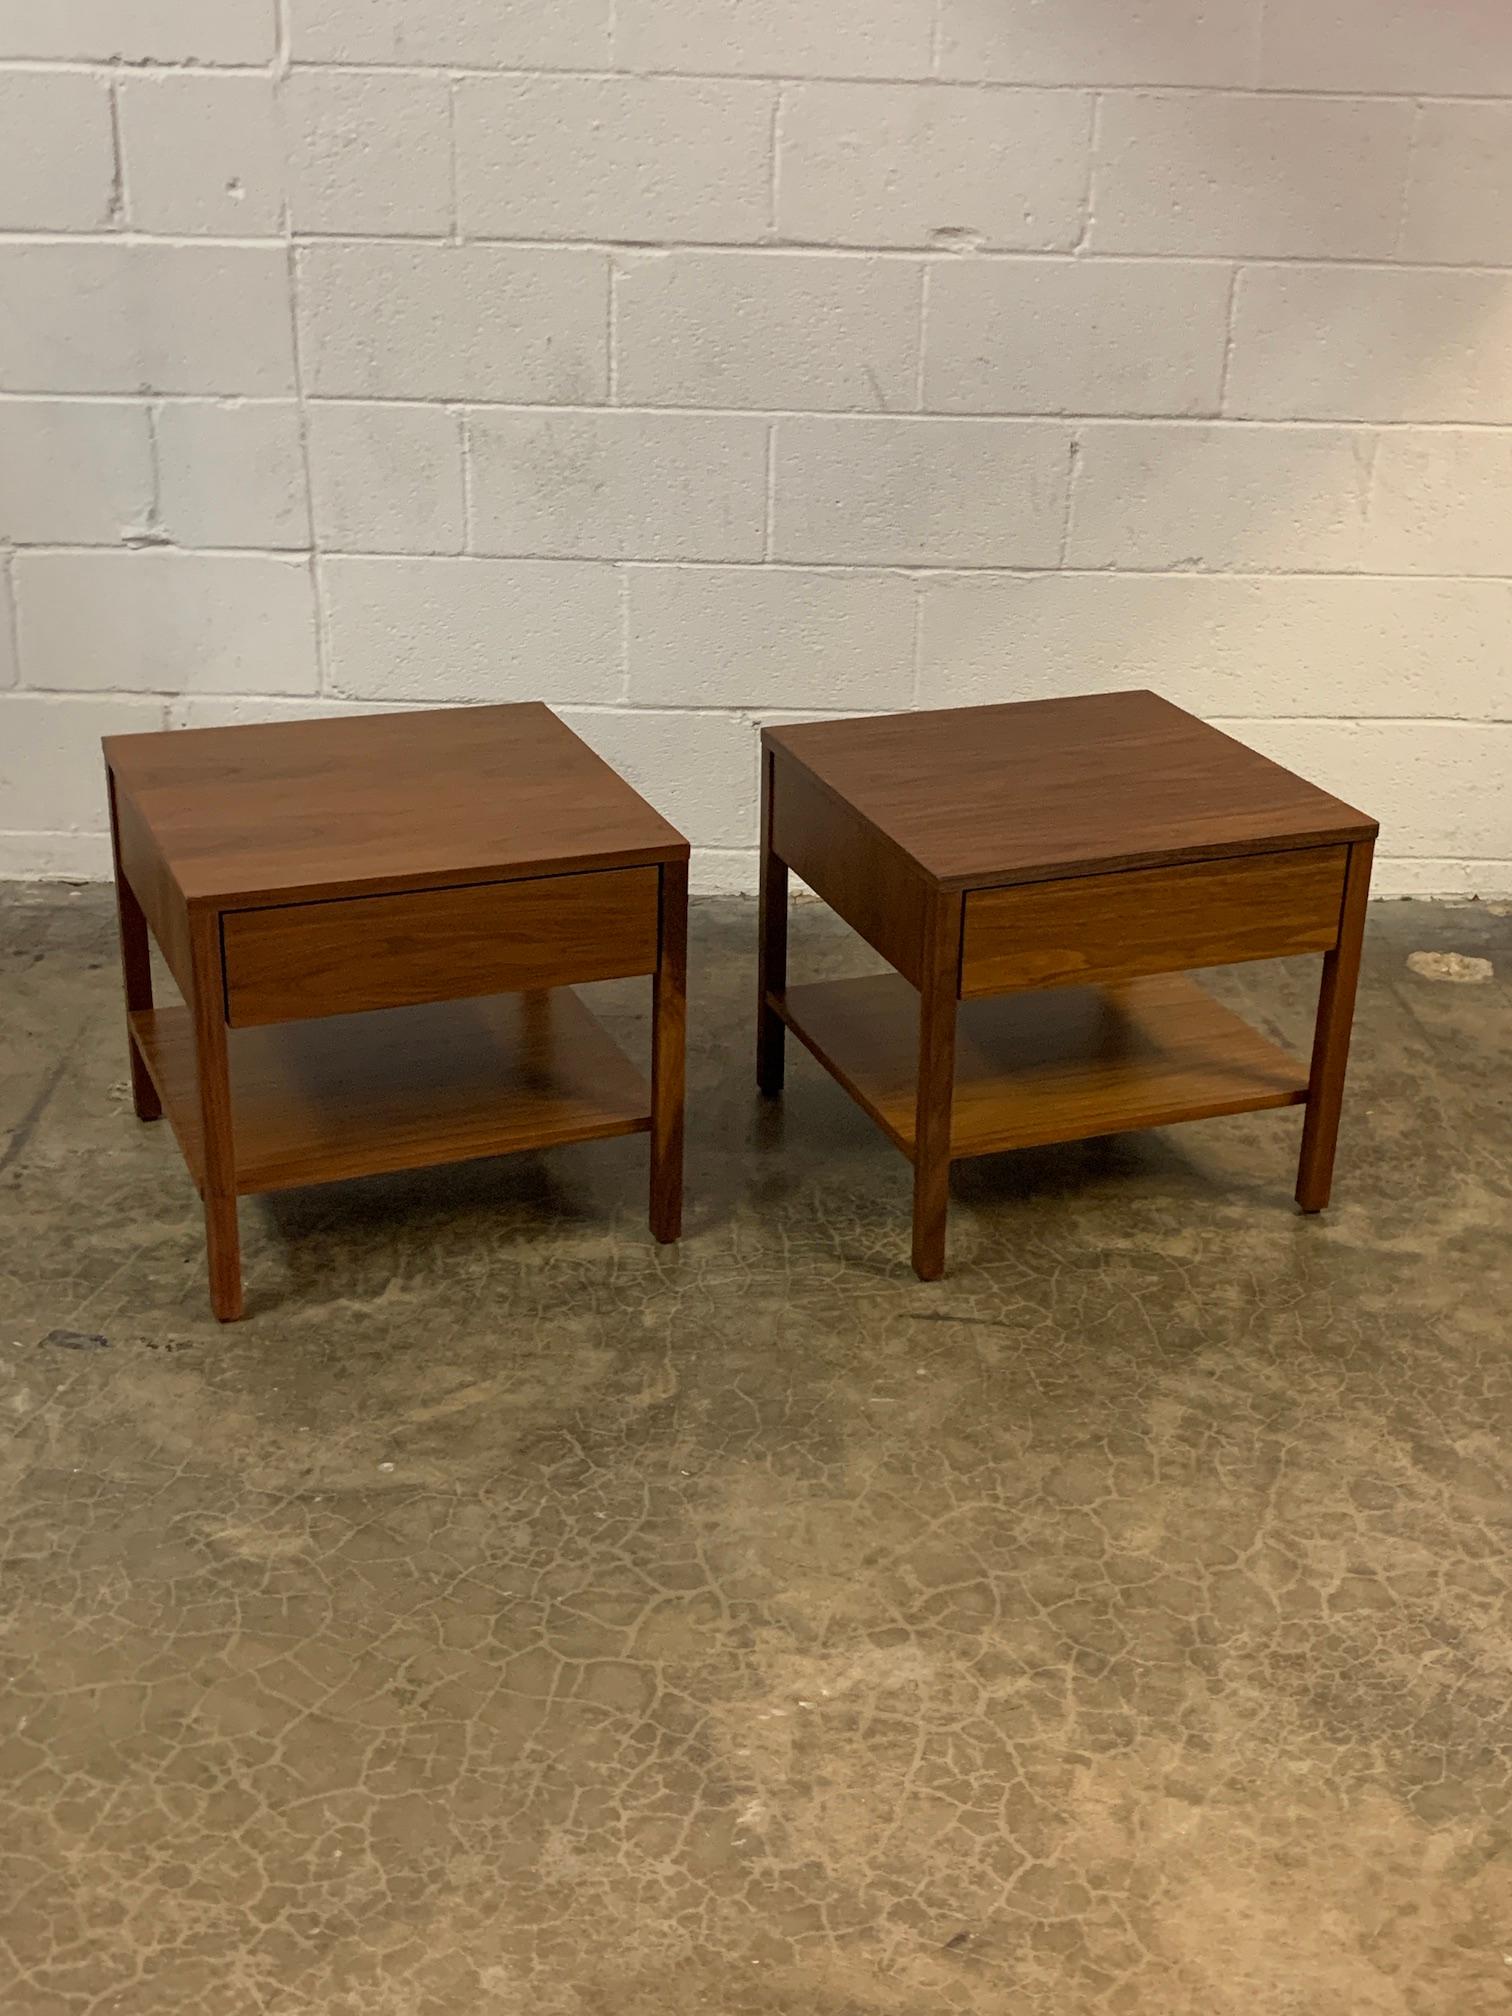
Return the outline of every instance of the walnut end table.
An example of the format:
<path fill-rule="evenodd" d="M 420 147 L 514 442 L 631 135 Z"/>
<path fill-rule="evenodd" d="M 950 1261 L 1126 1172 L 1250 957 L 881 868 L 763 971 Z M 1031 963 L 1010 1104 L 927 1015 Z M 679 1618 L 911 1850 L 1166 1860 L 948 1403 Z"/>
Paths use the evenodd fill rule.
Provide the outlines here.
<path fill-rule="evenodd" d="M 224 1321 L 243 1312 L 236 1199 L 241 1195 L 649 1130 L 651 1137 L 651 1230 L 660 1241 L 677 1239 L 681 1222 L 688 843 L 544 705 L 530 703 L 105 738 L 134 1105 L 144 1121 L 166 1112 L 204 1202 L 212 1309 Z M 574 983 L 653 975 L 652 1073 L 649 1086 L 572 990 Z M 186 1005 L 154 1007 L 148 930 Z"/>
<path fill-rule="evenodd" d="M 1307 1213 L 1329 1200 L 1377 823 L 1148 691 L 770 728 L 764 732 L 757 1082 L 771 1096 L 783 1089 L 785 1028 L 800 1039 L 914 1165 L 913 1267 L 926 1280 L 944 1272 L 949 1164 L 959 1158 L 1263 1108 L 1306 1105 L 1296 1200 Z M 1187 969 L 1304 953 L 1324 955 L 1311 1068 L 1301 1067 L 1184 976 Z M 789 987 L 786 974 L 788 869 L 793 870 L 895 969 L 874 978 Z"/>

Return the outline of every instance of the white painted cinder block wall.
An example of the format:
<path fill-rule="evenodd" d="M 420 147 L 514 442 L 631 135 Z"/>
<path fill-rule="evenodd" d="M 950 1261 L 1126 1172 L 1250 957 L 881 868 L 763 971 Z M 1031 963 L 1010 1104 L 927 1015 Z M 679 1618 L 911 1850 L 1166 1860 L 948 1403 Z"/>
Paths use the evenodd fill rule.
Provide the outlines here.
<path fill-rule="evenodd" d="M 1385 891 L 1512 891 L 1512 7 L 1487 0 L 0 0 L 0 873 L 102 873 L 100 733 L 410 704 L 543 696 L 691 835 L 703 887 L 751 885 L 760 721 L 1152 685 L 1380 816 Z"/>

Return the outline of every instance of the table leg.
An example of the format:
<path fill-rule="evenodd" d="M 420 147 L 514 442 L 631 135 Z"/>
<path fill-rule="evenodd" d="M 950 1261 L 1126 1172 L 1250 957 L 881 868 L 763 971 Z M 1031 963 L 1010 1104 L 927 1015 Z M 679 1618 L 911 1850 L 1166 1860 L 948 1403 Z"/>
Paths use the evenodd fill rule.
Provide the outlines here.
<path fill-rule="evenodd" d="M 684 1142 L 688 869 L 686 862 L 664 863 L 661 870 L 659 961 L 654 979 L 650 1223 L 653 1236 L 663 1244 L 679 1238 L 682 1224 Z"/>
<path fill-rule="evenodd" d="M 213 912 L 193 912 L 190 924 L 196 1066 L 201 1118 L 202 1188 L 205 1216 L 210 1298 L 213 1313 L 220 1322 L 234 1320 L 243 1314 L 243 1300 L 219 914 Z"/>
<path fill-rule="evenodd" d="M 140 903 L 125 877 L 120 858 L 114 775 L 107 770 L 110 824 L 127 1024 L 128 1061 L 134 1109 L 139 1120 L 155 1121 L 163 1111 L 157 1090 L 143 1061 L 129 1019 L 132 1012 L 149 1010 L 154 1006 L 148 928 Z"/>
<path fill-rule="evenodd" d="M 772 850 L 772 824 L 775 759 L 770 751 L 763 751 L 759 914 L 757 1048 L 757 1078 L 760 1091 L 770 1097 L 781 1095 L 785 1077 L 785 1026 L 768 1001 L 769 994 L 785 992 L 787 963 L 789 876 L 787 866 Z"/>
<path fill-rule="evenodd" d="M 1296 1192 L 1297 1201 L 1303 1213 L 1319 1213 L 1329 1202 L 1360 965 L 1373 856 L 1372 842 L 1354 844 L 1349 851 L 1338 943 L 1324 960 Z"/>
<path fill-rule="evenodd" d="M 945 1264 L 962 911 L 962 896 L 958 893 L 932 893 L 926 917 L 923 965 L 921 973 L 914 1171 L 912 1265 L 923 1281 L 940 1278 Z"/>

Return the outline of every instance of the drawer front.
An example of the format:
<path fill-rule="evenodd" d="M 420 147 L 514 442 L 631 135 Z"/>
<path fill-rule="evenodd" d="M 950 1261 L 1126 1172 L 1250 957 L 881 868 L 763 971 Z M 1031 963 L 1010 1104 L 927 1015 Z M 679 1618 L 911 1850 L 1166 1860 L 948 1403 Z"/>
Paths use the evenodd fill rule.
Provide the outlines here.
<path fill-rule="evenodd" d="M 636 975 L 654 970 L 658 957 L 659 869 L 643 867 L 233 912 L 223 918 L 227 1019 L 235 1027 Z"/>
<path fill-rule="evenodd" d="M 1118 981 L 1144 974 L 1329 950 L 1337 942 L 1347 847 L 1326 847 L 1181 866 L 970 892 L 965 903 L 961 989 L 963 998 L 1026 988 Z"/>

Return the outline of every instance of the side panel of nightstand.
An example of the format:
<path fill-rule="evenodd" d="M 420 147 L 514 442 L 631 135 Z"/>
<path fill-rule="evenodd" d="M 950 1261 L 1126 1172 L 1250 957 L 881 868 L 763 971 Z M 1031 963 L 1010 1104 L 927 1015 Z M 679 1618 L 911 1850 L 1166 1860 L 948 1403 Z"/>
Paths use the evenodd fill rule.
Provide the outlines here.
<path fill-rule="evenodd" d="M 168 967 L 186 1001 L 192 985 L 192 958 L 188 909 L 143 817 L 107 767 L 118 883 L 123 876 L 142 911 Z"/>
<path fill-rule="evenodd" d="M 801 767 L 771 748 L 763 756 L 768 768 L 770 849 L 897 970 L 918 986 L 924 971 L 928 887 L 924 879 L 892 845 L 850 809 L 826 794 Z"/>
<path fill-rule="evenodd" d="M 121 953 L 128 1061 L 134 1109 L 139 1120 L 150 1122 L 162 1117 L 162 1104 L 149 1067 L 137 1039 L 133 1017 L 153 1008 L 153 985 L 148 918 L 123 856 L 121 814 L 123 807 L 114 775 L 107 763 L 107 794 Z M 137 872 L 146 881 L 145 865 Z"/>

